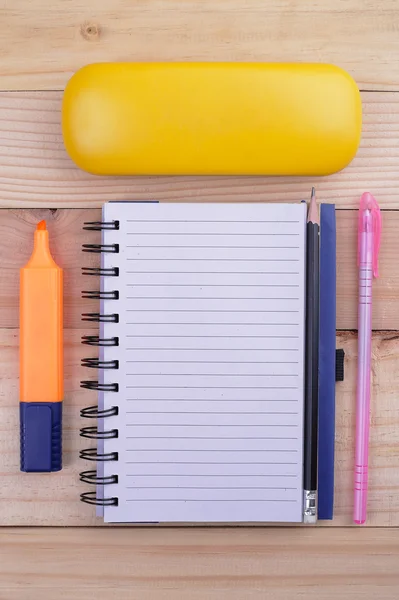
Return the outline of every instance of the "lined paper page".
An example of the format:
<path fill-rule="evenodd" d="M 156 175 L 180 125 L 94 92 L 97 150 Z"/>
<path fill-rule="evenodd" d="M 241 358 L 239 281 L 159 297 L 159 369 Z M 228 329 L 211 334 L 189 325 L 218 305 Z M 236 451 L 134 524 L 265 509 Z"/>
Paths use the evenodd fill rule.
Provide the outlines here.
<path fill-rule="evenodd" d="M 119 290 L 119 299 L 103 302 L 104 313 L 119 313 L 119 323 L 103 325 L 104 337 L 119 337 L 119 347 L 104 348 L 103 360 L 119 360 L 119 370 L 104 370 L 104 382 L 118 382 L 119 393 L 104 393 L 105 408 L 118 405 L 120 415 L 107 419 L 106 428 L 118 428 L 119 438 L 104 441 L 105 452 L 118 452 L 119 461 L 103 463 L 105 475 L 118 474 L 118 484 L 107 486 L 105 495 L 119 497 L 118 507 L 105 507 L 106 522 L 229 522 L 268 521 L 297 522 L 302 520 L 302 491 L 304 330 L 305 204 L 194 204 L 108 203 L 104 209 L 104 221 L 119 220 L 121 229 L 104 233 L 103 244 L 119 243 L 119 254 L 104 254 L 104 267 L 119 267 L 119 277 L 102 278 L 104 291 Z"/>

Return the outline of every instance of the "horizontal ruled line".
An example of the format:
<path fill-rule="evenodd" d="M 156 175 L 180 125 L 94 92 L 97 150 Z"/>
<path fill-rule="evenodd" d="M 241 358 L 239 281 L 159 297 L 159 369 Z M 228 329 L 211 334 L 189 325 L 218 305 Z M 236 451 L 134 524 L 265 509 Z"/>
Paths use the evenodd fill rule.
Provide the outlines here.
<path fill-rule="evenodd" d="M 250 490 L 296 490 L 296 487 L 274 487 L 270 486 L 248 487 L 228 487 L 226 486 L 222 487 L 182 486 L 140 486 L 140 490 L 143 489 L 177 489 L 210 490 L 243 490 L 241 489 Z M 126 489 L 137 489 L 136 486 L 126 486 Z"/>
<path fill-rule="evenodd" d="M 236 223 L 240 224 L 245 223 L 257 224 L 262 223 L 272 223 L 273 225 L 282 224 L 287 224 L 292 223 L 297 224 L 301 222 L 297 220 L 282 220 L 278 219 L 268 220 L 260 220 L 256 219 L 250 220 L 225 220 L 227 219 L 220 220 L 212 219 L 208 220 L 188 219 L 127 219 L 127 223 L 133 223 L 137 222 L 144 223 L 183 223 L 188 224 L 195 223 Z"/>
<path fill-rule="evenodd" d="M 209 321 L 203 322 L 205 321 L 197 322 L 167 321 L 163 322 L 157 321 L 149 321 L 145 322 L 143 321 L 131 322 L 131 321 L 126 324 L 133 325 L 203 325 L 218 325 L 241 326 L 251 325 L 264 326 L 272 326 L 276 327 L 285 326 L 297 326 L 301 325 L 297 322 L 286 323 L 260 322 L 231 322 Z"/>
<path fill-rule="evenodd" d="M 210 474 L 195 474 L 194 477 L 224 477 L 248 477 L 246 478 L 260 477 L 297 478 L 299 475 L 291 474 L 262 474 L 264 473 L 250 474 L 247 473 L 243 474 L 227 474 L 223 473 L 215 474 Z M 194 476 L 191 474 L 186 474 L 158 473 L 150 474 L 130 473 L 125 475 L 128 477 L 188 477 L 192 478 Z M 204 463 L 207 464 L 216 464 L 214 463 Z M 277 463 L 268 463 L 271 464 L 279 464 Z M 297 464 L 295 463 L 287 463 L 290 464 Z M 179 464 L 177 463 L 171 463 L 174 464 Z M 235 464 L 233 463 L 227 463 L 230 464 Z M 244 463 L 247 464 L 252 464 L 250 463 Z"/>
<path fill-rule="evenodd" d="M 127 385 L 125 389 L 189 389 L 223 389 L 225 390 L 229 389 L 258 390 L 290 390 L 297 390 L 299 386 L 265 386 L 225 386 L 161 386 L 137 386 Z"/>
<path fill-rule="evenodd" d="M 167 283 L 169 284 L 149 283 L 126 283 L 127 287 L 201 287 L 199 288 L 208 287 L 240 287 L 238 288 L 253 287 L 262 288 L 267 287 L 276 288 L 298 288 L 299 284 L 245 284 L 197 284 L 187 284 L 183 283 L 179 284 L 175 284 Z"/>
<path fill-rule="evenodd" d="M 299 413 L 293 412 L 286 412 L 252 411 L 248 412 L 232 411 L 226 412 L 203 410 L 162 410 L 127 410 L 126 415 L 210 415 L 281 415 L 296 415 Z M 129 426 L 134 426 L 136 423 L 129 423 Z M 210 400 L 207 402 L 215 402 L 215 400 Z M 173 400 L 173 402 L 179 402 L 179 400 Z M 253 402 L 259 402 L 259 400 L 253 400 Z M 146 400 L 146 402 L 153 402 L 150 400 Z M 241 400 L 236 401 L 241 403 Z M 213 426 L 214 422 L 210 425 Z M 144 402 L 141 399 L 140 402 Z"/>
<path fill-rule="evenodd" d="M 199 425 L 195 423 L 127 423 L 126 427 L 190 427 L 216 427 L 221 426 L 233 428 L 243 428 L 261 427 L 276 428 L 280 427 L 289 428 L 297 428 L 299 424 L 272 424 L 266 425 L 252 424 L 231 424 L 215 422 L 213 422 L 206 425 Z M 137 436 L 137 439 L 232 439 L 247 439 L 249 438 L 235 436 L 223 438 L 212 436 L 199 436 L 195 437 L 189 436 L 145 436 L 143 437 Z M 299 437 L 291 436 L 286 437 L 282 436 L 263 436 L 261 437 L 251 437 L 248 439 L 280 440 L 295 440 Z M 223 413 L 228 416 L 231 413 Z M 251 413 L 250 414 L 256 415 L 259 413 Z M 171 413 L 162 413 L 166 415 Z M 131 439 L 136 439 L 136 437 L 132 437 Z M 199 413 L 191 413 L 195 415 Z"/>
<path fill-rule="evenodd" d="M 194 236 L 228 236 L 241 237 L 245 236 L 258 237 L 265 237 L 269 236 L 276 237 L 298 237 L 300 233 L 266 233 L 268 232 L 256 233 L 252 232 L 248 233 L 238 232 L 236 233 L 220 231 L 218 232 L 173 232 L 169 231 L 161 232 L 154 231 L 154 232 L 141 232 L 127 232 L 128 235 L 145 236 L 149 235 L 164 236 L 185 236 L 189 237 Z"/>
<path fill-rule="evenodd" d="M 221 415 L 227 414 L 232 415 L 250 415 L 254 414 L 261 415 L 297 415 L 297 412 L 289 412 L 279 411 L 275 412 L 271 411 L 229 411 L 228 413 L 221 411 L 214 412 L 208 411 L 126 411 L 126 414 L 192 414 Z M 179 402 L 183 401 L 196 402 L 206 401 L 211 402 L 243 402 L 240 400 L 199 400 L 195 399 L 191 400 L 171 400 L 165 399 L 159 400 L 147 399 L 146 402 L 159 401 L 165 402 L 169 401 L 174 402 Z M 291 402 L 290 400 L 273 400 L 271 401 L 264 401 L 267 402 Z M 143 402 L 143 399 L 125 399 L 128 401 L 134 401 Z M 252 402 L 264 402 L 262 401 L 256 400 Z M 298 402 L 296 400 L 292 402 Z"/>
<path fill-rule="evenodd" d="M 201 502 L 199 503 L 208 502 L 264 502 L 289 503 L 296 503 L 296 500 L 284 499 L 268 499 L 262 498 L 261 500 L 253 499 L 234 499 L 230 498 L 220 499 L 203 499 L 199 500 L 195 499 L 177 498 L 179 499 L 151 498 L 146 498 L 144 499 L 127 499 L 126 502 L 186 502 Z"/>
<path fill-rule="evenodd" d="M 175 427 L 179 428 L 184 427 L 217 427 L 222 426 L 232 428 L 250 428 L 254 427 L 271 428 L 277 428 L 281 427 L 288 428 L 298 428 L 299 424 L 286 424 L 282 423 L 264 424 L 252 423 L 244 425 L 240 423 L 236 424 L 222 423 L 214 421 L 206 424 L 190 423 L 164 423 L 142 422 L 126 423 L 126 427 Z M 244 413 L 230 413 L 194 412 L 172 413 L 163 411 L 165 412 L 141 413 L 130 413 L 133 414 L 162 414 L 167 415 L 178 414 L 197 415 L 199 414 L 225 416 L 247 414 L 245 415 L 257 416 L 265 413 L 252 412 Z M 233 436 L 226 438 L 220 438 L 217 436 L 201 436 L 197 437 L 185 436 L 170 436 L 174 439 L 248 439 L 237 436 Z M 284 437 L 282 436 L 263 436 L 261 437 L 252 437 L 249 439 L 290 439 L 288 440 L 299 439 L 295 436 Z M 158 436 L 148 436 L 149 439 L 158 439 Z M 160 439 L 169 439 L 169 436 L 160 436 Z M 139 439 L 147 439 L 145 437 Z"/>
<path fill-rule="evenodd" d="M 168 347 L 169 348 L 161 347 L 163 348 L 147 347 L 144 348 L 140 347 L 127 347 L 126 350 L 155 351 L 161 350 L 164 351 L 207 351 L 211 350 L 214 351 L 233 351 L 237 352 L 246 351 L 252 351 L 252 349 L 246 348 L 194 348 L 188 348 L 178 347 L 174 348 Z M 257 351 L 262 351 L 275 352 L 279 351 L 288 352 L 299 352 L 299 348 L 258 348 Z M 139 335 L 134 337 L 140 337 Z"/>
<path fill-rule="evenodd" d="M 150 464 L 154 465 L 163 464 L 174 465 L 178 464 L 197 465 L 225 465 L 226 463 L 215 462 L 195 461 L 123 461 L 127 464 Z M 226 464 L 231 465 L 241 465 L 239 466 L 248 465 L 252 465 L 256 464 L 263 465 L 296 466 L 298 462 L 278 462 L 274 461 L 270 462 L 264 462 L 266 461 L 258 462 L 251 461 L 249 462 L 230 462 Z"/>
<path fill-rule="evenodd" d="M 233 452 L 246 453 L 250 452 L 257 453 L 267 452 L 280 453 L 297 453 L 297 450 L 282 449 L 258 449 L 254 450 L 246 449 L 241 450 L 231 449 L 220 449 L 216 448 L 212 449 L 196 449 L 190 448 L 190 452 L 218 452 L 229 453 Z M 125 452 L 181 452 L 186 452 L 186 450 L 178 449 L 172 449 L 164 448 L 162 449 L 140 449 L 142 450 L 134 449 L 126 449 Z"/>
<path fill-rule="evenodd" d="M 246 335 L 198 335 L 194 336 L 190 335 L 166 335 L 159 334 L 155 335 L 146 335 L 145 338 L 186 338 L 205 339 L 203 338 L 212 339 L 230 339 L 234 338 L 251 339 L 299 339 L 299 336 L 288 336 L 284 335 L 272 336 L 263 335 L 258 336 L 254 335 L 250 336 Z M 138 338 L 142 339 L 144 337 L 141 335 L 129 334 L 125 337 L 132 338 Z"/>
<path fill-rule="evenodd" d="M 186 297 L 182 296 L 126 296 L 127 299 L 132 300 L 246 300 L 274 300 L 281 301 L 286 300 L 297 301 L 300 299 L 297 297 L 267 297 L 263 296 L 249 297 L 234 297 L 230 296 L 226 297 L 216 296 L 218 297 L 196 296 L 190 296 Z M 237 312 L 244 312 L 242 311 L 234 311 Z M 198 312 L 204 312 L 202 311 L 195 311 Z"/>
<path fill-rule="evenodd" d="M 160 274 L 164 275 L 177 274 L 184 274 L 197 275 L 219 274 L 234 275 L 245 275 L 249 274 L 258 275 L 272 275 L 276 276 L 281 275 L 299 275 L 300 273 L 296 271 L 287 272 L 267 271 L 199 271 L 165 271 L 133 270 L 127 270 L 126 273 L 131 274 L 145 274 L 149 275 Z"/>
<path fill-rule="evenodd" d="M 150 373 L 127 373 L 127 376 L 131 376 L 135 377 L 142 376 L 149 376 L 172 377 L 185 377 L 183 376 L 192 377 L 205 377 L 209 376 L 220 377 L 283 377 L 285 378 L 290 377 L 290 378 L 300 376 L 297 374 L 286 374 L 264 373 L 259 374 L 253 373 L 234 374 L 226 373 L 163 373 L 152 372 Z"/>
<path fill-rule="evenodd" d="M 167 261 L 171 262 L 178 261 L 185 261 L 192 262 L 190 261 L 217 262 L 299 262 L 299 259 L 292 258 L 288 259 L 270 258 L 264 259 L 242 258 L 179 258 L 142 258 L 128 257 L 127 260 L 130 261 L 157 261 Z"/>
<path fill-rule="evenodd" d="M 284 249 L 299 249 L 299 246 L 246 246 L 227 246 L 193 245 L 173 245 L 175 246 L 167 245 L 138 245 L 126 245 L 126 248 L 145 249 L 167 248 L 176 249 L 241 249 L 273 249 L 277 250 Z"/>
<path fill-rule="evenodd" d="M 275 440 L 294 441 L 298 440 L 298 437 L 279 437 L 281 436 L 273 437 L 250 437 L 252 438 L 244 437 L 226 437 L 220 438 L 208 436 L 194 436 L 196 437 L 188 436 L 126 436 L 126 439 L 135 439 L 174 440 L 222 440 L 236 441 L 261 440 Z M 147 449 L 143 448 L 139 451 L 147 451 Z M 244 427 L 251 427 L 255 425 L 247 425 Z M 189 426 L 197 427 L 197 425 L 191 425 Z M 152 424 L 142 424 L 147 426 Z M 167 425 L 170 426 L 178 426 L 176 425 Z M 133 426 L 139 426 L 137 425 L 130 425 Z M 229 424 L 228 427 L 232 427 Z M 241 425 L 236 427 L 242 427 Z M 183 451 L 188 451 L 186 450 L 180 450 Z"/>
<path fill-rule="evenodd" d="M 221 364 L 260 364 L 264 365 L 269 364 L 299 364 L 299 361 L 271 361 L 267 360 L 261 361 L 245 361 L 241 360 L 237 361 L 215 361 L 181 360 L 169 361 L 161 360 L 157 360 L 155 364 Z M 155 362 L 152 360 L 127 360 L 126 363 L 135 363 L 151 364 Z"/>
<path fill-rule="evenodd" d="M 237 402 L 246 402 L 242 400 L 221 398 L 221 399 L 207 399 L 202 398 L 198 399 L 167 399 L 164 398 L 160 399 L 145 399 L 146 402 L 158 401 L 165 402 L 230 402 L 228 403 Z M 299 401 L 296 399 L 291 400 L 287 399 L 262 399 L 260 400 L 249 400 L 248 402 L 293 402 L 297 403 Z M 131 402 L 143 402 L 143 398 L 127 398 L 126 401 Z M 286 412 L 278 413 L 280 412 L 260 413 L 261 414 L 297 414 L 296 412 L 290 413 L 291 412 L 284 413 Z M 138 411 L 125 411 L 128 413 L 136 414 Z M 162 412 L 156 411 L 156 414 L 162 414 Z M 247 414 L 246 412 L 242 413 L 238 412 L 237 414 Z M 235 414 L 237 413 L 231 412 L 228 414 Z M 165 411 L 165 413 L 169 413 L 169 411 Z M 191 410 L 187 412 L 191 414 Z M 210 414 L 207 410 L 206 414 Z M 252 412 L 248 412 L 248 414 L 252 414 Z"/>
<path fill-rule="evenodd" d="M 297 313 L 300 312 L 295 310 L 289 311 L 257 311 L 249 310 L 245 311 L 227 310 L 214 310 L 210 311 L 206 310 L 188 310 L 184 309 L 180 310 L 176 309 L 169 309 L 165 310 L 159 309 L 127 309 L 126 312 L 151 313 L 220 313 L 233 313 L 237 312 L 244 313 L 274 313 L 278 312 L 280 314 L 284 313 L 289 314 Z M 152 336 L 146 335 L 146 337 L 194 337 L 192 336 Z M 196 334 L 195 338 L 202 337 L 234 337 L 232 336 L 197 336 Z M 238 337 L 263 337 L 261 336 L 235 336 Z M 132 322 L 126 322 L 127 325 L 136 324 Z M 127 336 L 130 337 L 143 337 L 141 336 Z M 189 325 L 193 323 L 180 323 Z M 276 338 L 279 338 L 283 336 L 273 336 Z M 273 337 L 271 336 L 262 336 L 265 337 Z M 159 323 L 151 323 L 156 325 Z"/>

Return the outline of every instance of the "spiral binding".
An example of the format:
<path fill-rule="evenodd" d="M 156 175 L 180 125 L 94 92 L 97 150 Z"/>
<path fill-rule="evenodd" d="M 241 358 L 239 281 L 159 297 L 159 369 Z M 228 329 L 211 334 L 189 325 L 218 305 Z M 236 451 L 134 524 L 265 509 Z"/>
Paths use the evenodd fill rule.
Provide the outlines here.
<path fill-rule="evenodd" d="M 109 369 L 118 369 L 119 367 L 119 361 L 117 360 L 105 361 L 101 361 L 97 358 L 86 358 L 82 359 L 81 363 L 83 367 Z"/>
<path fill-rule="evenodd" d="M 84 244 L 83 243 L 82 248 L 84 252 L 95 253 L 119 253 L 119 244 L 111 244 L 107 245 L 101 244 Z"/>
<path fill-rule="evenodd" d="M 95 290 L 93 291 L 82 291 L 82 298 L 85 299 L 102 299 L 111 300 L 115 299 L 115 300 L 119 299 L 119 292 L 118 290 L 106 291 Z"/>
<path fill-rule="evenodd" d="M 119 315 L 117 314 L 103 315 L 99 313 L 83 313 L 82 316 L 82 321 L 99 322 L 118 323 L 119 321 Z"/>
<path fill-rule="evenodd" d="M 86 345 L 95 346 L 119 346 L 119 337 L 105 338 L 101 338 L 98 336 L 86 335 L 82 337 L 82 344 Z"/>
<path fill-rule="evenodd" d="M 118 430 L 114 429 L 107 431 L 99 431 L 97 427 L 87 427 L 81 428 L 80 433 L 81 437 L 84 437 L 90 439 L 109 439 L 118 437 Z"/>
<path fill-rule="evenodd" d="M 80 411 L 80 416 L 83 418 L 105 418 L 113 416 L 117 416 L 119 413 L 119 409 L 116 405 L 108 409 L 100 410 L 98 406 L 94 405 L 95 406 L 90 406 L 85 408 Z"/>
<path fill-rule="evenodd" d="M 97 221 L 93 222 L 85 222 L 83 228 L 85 230 L 97 231 L 104 230 L 119 230 L 119 220 L 114 220 L 116 221 L 106 222 Z"/>
<path fill-rule="evenodd" d="M 101 276 L 114 276 L 118 277 L 119 275 L 119 269 L 118 267 L 106 268 L 102 268 L 82 267 L 82 274 L 84 275 Z"/>
<path fill-rule="evenodd" d="M 104 486 L 118 483 L 118 475 L 100 476 L 95 469 L 80 472 L 80 481 L 95 486 Z M 102 430 L 96 426 L 86 426 L 81 428 L 80 433 L 81 437 L 88 439 L 108 439 L 117 438 L 119 433 L 117 429 Z M 101 409 L 97 406 L 90 406 L 81 410 L 80 416 L 87 419 L 105 419 L 118 415 L 119 409 L 115 406 L 105 409 Z M 118 452 L 99 453 L 97 448 L 88 448 L 80 451 L 80 458 L 90 461 L 99 462 L 118 461 Z M 80 494 L 81 501 L 89 504 L 101 506 L 118 506 L 118 497 L 102 497 L 93 490 Z M 109 347 L 119 345 L 119 337 L 103 338 L 97 335 L 84 335 L 81 341 L 84 346 Z M 82 367 L 97 369 L 109 369 L 114 370 L 119 368 L 119 360 L 104 361 L 97 358 L 88 357 L 81 360 Z M 81 388 L 106 392 L 118 392 L 118 383 L 103 383 L 98 380 L 83 380 L 80 384 Z M 104 268 L 100 267 L 82 267 L 82 274 L 88 276 L 119 277 L 119 267 Z M 119 323 L 119 315 L 115 313 L 107 314 L 95 313 L 83 313 L 82 320 L 87 322 L 108 323 Z M 119 291 L 83 290 L 81 298 L 94 299 L 119 300 Z M 119 244 L 83 244 L 82 251 L 92 253 L 119 253 Z M 102 222 L 101 221 L 85 222 L 83 229 L 92 231 L 109 230 L 119 230 L 119 221 Z"/>
<path fill-rule="evenodd" d="M 103 384 L 98 381 L 86 380 L 82 380 L 79 387 L 86 389 L 94 391 L 113 392 L 118 392 L 119 390 L 118 384 L 116 383 Z"/>
<path fill-rule="evenodd" d="M 105 477 L 97 476 L 96 470 L 89 470 L 80 473 L 80 481 L 90 484 L 95 484 L 93 485 L 102 484 L 114 484 L 118 483 L 118 475 L 104 476 Z"/>

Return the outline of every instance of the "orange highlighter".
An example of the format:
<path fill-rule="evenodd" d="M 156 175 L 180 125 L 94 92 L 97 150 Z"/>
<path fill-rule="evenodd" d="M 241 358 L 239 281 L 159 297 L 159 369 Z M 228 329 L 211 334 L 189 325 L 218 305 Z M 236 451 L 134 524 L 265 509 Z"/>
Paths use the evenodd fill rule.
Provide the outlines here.
<path fill-rule="evenodd" d="M 20 459 L 22 472 L 48 472 L 62 470 L 62 411 L 63 389 L 63 273 L 52 258 L 49 247 L 49 237 L 45 221 L 41 221 L 35 230 L 33 252 L 28 262 L 20 271 Z"/>

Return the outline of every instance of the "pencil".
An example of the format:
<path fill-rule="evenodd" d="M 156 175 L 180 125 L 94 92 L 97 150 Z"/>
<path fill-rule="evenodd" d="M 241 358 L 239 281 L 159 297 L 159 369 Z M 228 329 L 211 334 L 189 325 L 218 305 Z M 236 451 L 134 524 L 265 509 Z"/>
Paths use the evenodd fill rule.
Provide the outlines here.
<path fill-rule="evenodd" d="M 304 523 L 317 523 L 317 465 L 318 443 L 318 381 L 319 335 L 319 217 L 314 187 L 313 187 L 309 206 L 307 224 L 306 261 L 306 331 L 305 354 L 305 389 L 304 440 Z"/>

